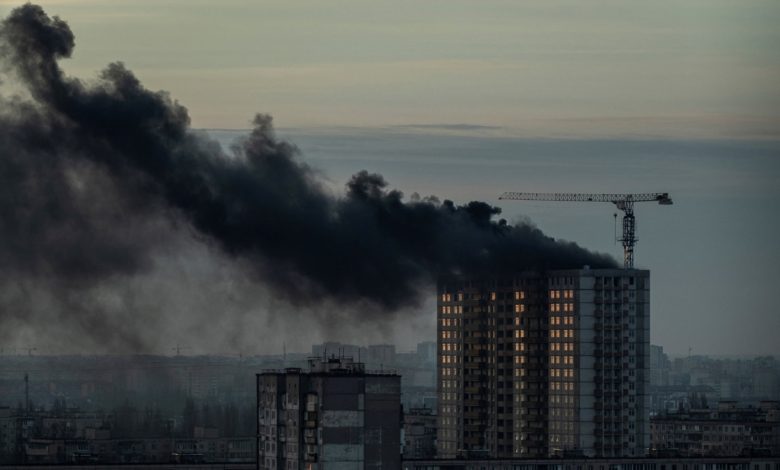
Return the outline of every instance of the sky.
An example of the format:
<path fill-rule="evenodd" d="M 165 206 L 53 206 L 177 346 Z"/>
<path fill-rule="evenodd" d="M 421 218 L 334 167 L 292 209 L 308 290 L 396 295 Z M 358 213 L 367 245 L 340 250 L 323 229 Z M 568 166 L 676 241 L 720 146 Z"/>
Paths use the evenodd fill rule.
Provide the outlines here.
<path fill-rule="evenodd" d="M 597 135 L 601 136 L 756 137 L 777 136 L 780 99 L 779 5 L 775 1 L 671 0 L 652 2 L 500 1 L 442 0 L 360 1 L 239 1 L 55 0 L 41 3 L 49 13 L 62 15 L 79 35 L 75 55 L 64 67 L 79 77 L 93 77 L 106 63 L 121 60 L 150 88 L 168 90 L 190 110 L 195 128 L 246 128 L 258 109 L 273 115 L 279 127 L 375 126 L 452 123 L 497 126 L 512 134 L 543 136 Z M 7 10 L 21 1 L 0 0 L 0 8 Z"/>
<path fill-rule="evenodd" d="M 638 207 L 638 265 L 653 271 L 653 341 L 673 353 L 746 354 L 780 354 L 773 334 L 780 329 L 773 293 L 780 259 L 773 236 L 780 227 L 776 205 L 780 196 L 780 86 L 780 4 L 772 1 L 523 1 L 227 1 L 59 0 L 39 3 L 68 22 L 77 37 L 74 57 L 60 63 L 67 73 L 92 81 L 109 62 L 122 61 L 151 90 L 165 90 L 188 109 L 193 129 L 204 129 L 226 142 L 249 128 L 255 112 L 271 113 L 280 134 L 299 146 L 304 159 L 320 170 L 334 193 L 358 170 L 379 171 L 406 193 L 431 194 L 461 202 L 484 200 L 500 206 L 509 220 L 531 220 L 549 234 L 619 258 L 620 250 L 613 244 L 613 208 L 496 202 L 502 191 L 671 192 L 675 206 Z M 251 350 L 253 327 L 277 332 L 265 341 L 268 351 L 281 348 L 282 338 L 297 336 L 296 321 L 254 320 L 253 305 L 266 312 L 291 310 L 278 300 L 229 293 L 251 289 L 239 270 L 220 254 L 187 241 L 172 257 L 199 262 L 160 263 L 149 277 L 132 280 L 132 291 L 147 296 L 139 308 L 169 309 L 195 287 L 203 290 L 182 302 L 187 305 L 157 333 L 161 345 L 187 311 L 195 312 L 177 342 L 192 342 L 209 335 L 197 326 L 209 316 L 196 312 L 217 284 L 216 298 L 242 314 L 244 328 L 223 326 L 228 333 L 210 349 L 211 353 L 238 343 Z M 317 334 L 289 341 L 302 350 L 310 340 L 365 338 L 367 342 L 396 341 L 406 347 L 435 336 L 431 304 L 419 306 L 402 321 L 387 321 L 343 330 L 318 327 Z M 18 330 L 21 342 L 31 344 L 46 336 L 23 324 Z M 0 0 L 0 17 L 22 2 Z M 186 286 L 170 280 L 188 278 Z"/>

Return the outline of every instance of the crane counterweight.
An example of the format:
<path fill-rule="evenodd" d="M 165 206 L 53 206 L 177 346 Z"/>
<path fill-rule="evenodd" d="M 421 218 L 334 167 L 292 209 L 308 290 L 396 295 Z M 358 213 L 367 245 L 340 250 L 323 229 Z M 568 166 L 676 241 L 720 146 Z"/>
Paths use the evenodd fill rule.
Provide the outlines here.
<path fill-rule="evenodd" d="M 661 205 L 669 205 L 674 204 L 668 193 L 648 193 L 628 194 L 604 193 L 600 194 L 584 193 L 542 193 L 520 192 L 506 192 L 499 196 L 499 200 L 561 201 L 566 202 L 607 202 L 615 204 L 618 210 L 624 213 L 622 221 L 623 229 L 621 241 L 624 249 L 624 268 L 633 270 L 634 264 L 634 247 L 636 243 L 636 220 L 633 209 L 634 203 L 639 202 L 657 202 Z"/>

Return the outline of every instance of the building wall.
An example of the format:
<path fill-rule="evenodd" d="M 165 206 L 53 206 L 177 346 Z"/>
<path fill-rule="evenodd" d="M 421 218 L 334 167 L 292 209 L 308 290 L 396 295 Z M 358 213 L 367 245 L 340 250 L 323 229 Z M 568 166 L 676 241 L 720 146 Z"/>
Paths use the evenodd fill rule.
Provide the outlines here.
<path fill-rule="evenodd" d="M 283 459 L 283 447 L 284 427 L 279 419 L 283 408 L 283 396 L 286 390 L 286 381 L 283 373 L 266 373 L 258 376 L 257 380 L 258 394 L 258 441 L 257 445 L 258 463 L 259 468 L 265 470 L 275 470 L 282 467 Z"/>
<path fill-rule="evenodd" d="M 559 456 L 570 454 L 617 456 L 645 455 L 649 442 L 646 396 L 649 344 L 649 272 L 638 270 L 583 270 L 523 274 L 504 280 L 447 280 L 439 284 L 437 306 L 437 336 L 439 403 L 438 456 L 444 458 L 485 455 L 498 458 Z"/>
<path fill-rule="evenodd" d="M 400 421 L 401 423 L 400 394 L 400 377 L 393 375 L 367 375 L 365 381 L 365 469 L 376 469 L 399 468 L 401 461 Z"/>
<path fill-rule="evenodd" d="M 312 365 L 310 372 L 304 373 L 298 369 L 258 374 L 259 467 L 263 469 L 367 469 L 400 468 L 400 375 L 366 373 L 362 365 L 339 358 Z"/>
<path fill-rule="evenodd" d="M 412 409 L 404 413 L 403 424 L 403 459 L 428 459 L 436 457 L 436 436 L 437 416 L 433 413 L 431 409 L 425 408 L 421 409 Z"/>
<path fill-rule="evenodd" d="M 560 470 L 617 470 L 621 469 L 642 470 L 780 470 L 780 459 L 776 458 L 756 457 L 735 457 L 731 458 L 605 458 L 585 459 L 563 458 L 543 460 L 532 459 L 514 460 L 506 459 L 438 460 L 412 460 L 403 462 L 402 470 Z"/>
<path fill-rule="evenodd" d="M 780 404 L 773 402 L 762 402 L 760 407 L 746 406 L 724 409 L 720 406 L 716 409 L 700 409 L 654 417 L 651 422 L 652 448 L 655 453 L 673 453 L 677 455 L 696 457 L 701 455 L 706 457 L 746 455 L 765 455 L 780 456 L 780 417 L 775 412 L 780 409 Z"/>

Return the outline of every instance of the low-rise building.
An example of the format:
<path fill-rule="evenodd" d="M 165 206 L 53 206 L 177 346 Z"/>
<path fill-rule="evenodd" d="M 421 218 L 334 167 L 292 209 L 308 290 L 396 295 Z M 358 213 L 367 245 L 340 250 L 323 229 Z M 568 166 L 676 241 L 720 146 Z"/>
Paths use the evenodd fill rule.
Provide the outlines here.
<path fill-rule="evenodd" d="M 780 403 L 775 401 L 763 401 L 758 407 L 750 406 L 744 407 L 738 406 L 736 402 L 719 402 L 717 409 L 695 409 L 657 416 L 651 419 L 652 451 L 659 454 L 674 454 L 684 456 L 718 456 L 763 455 L 780 456 Z"/>
<path fill-rule="evenodd" d="M 665 458 L 562 458 L 540 459 L 452 459 L 430 460 L 405 460 L 401 468 L 405 470 L 780 470 L 780 458 L 766 457 L 728 457 L 694 458 L 667 457 Z"/>
<path fill-rule="evenodd" d="M 257 454 L 259 468 L 271 470 L 342 468 L 399 468 L 401 448 L 400 441 L 400 376 L 388 371 L 368 372 L 362 363 L 354 362 L 350 357 L 332 357 L 328 359 L 312 358 L 307 373 L 298 368 L 270 371 L 257 375 L 257 400 L 258 421 Z"/>
<path fill-rule="evenodd" d="M 403 428 L 403 459 L 419 459 L 434 458 L 436 454 L 436 428 L 437 418 L 432 409 L 428 408 L 414 408 L 404 413 Z"/>

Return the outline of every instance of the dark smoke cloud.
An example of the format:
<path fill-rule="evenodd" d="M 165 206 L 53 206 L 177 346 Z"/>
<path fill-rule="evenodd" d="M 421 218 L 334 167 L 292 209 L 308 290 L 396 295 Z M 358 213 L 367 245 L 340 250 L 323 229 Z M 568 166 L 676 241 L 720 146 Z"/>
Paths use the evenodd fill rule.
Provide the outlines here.
<path fill-rule="evenodd" d="M 429 285 L 437 276 L 458 273 L 476 274 L 591 266 L 616 266 L 613 259 L 584 250 L 573 243 L 554 241 L 529 224 L 511 225 L 496 219 L 500 210 L 481 201 L 460 205 L 435 199 L 404 201 L 401 192 L 390 189 L 382 176 L 363 171 L 352 176 L 343 195 L 333 196 L 321 186 L 316 173 L 300 160 L 296 147 L 275 137 L 270 116 L 257 115 L 252 132 L 228 153 L 202 134 L 190 131 L 188 111 L 165 93 L 148 91 L 120 62 L 109 65 L 94 82 L 87 83 L 65 75 L 57 62 L 72 55 L 75 38 L 64 20 L 48 17 L 40 7 L 28 4 L 13 10 L 0 27 L 0 59 L 6 72 L 23 86 L 24 93 L 2 99 L 0 115 L 0 275 L 6 289 L 20 278 L 34 278 L 58 289 L 83 289 L 114 277 L 142 275 L 160 252 L 176 242 L 170 234 L 186 232 L 250 267 L 252 272 L 278 296 L 302 305 L 324 298 L 347 304 L 370 303 L 390 311 L 417 301 L 421 285 Z"/>

